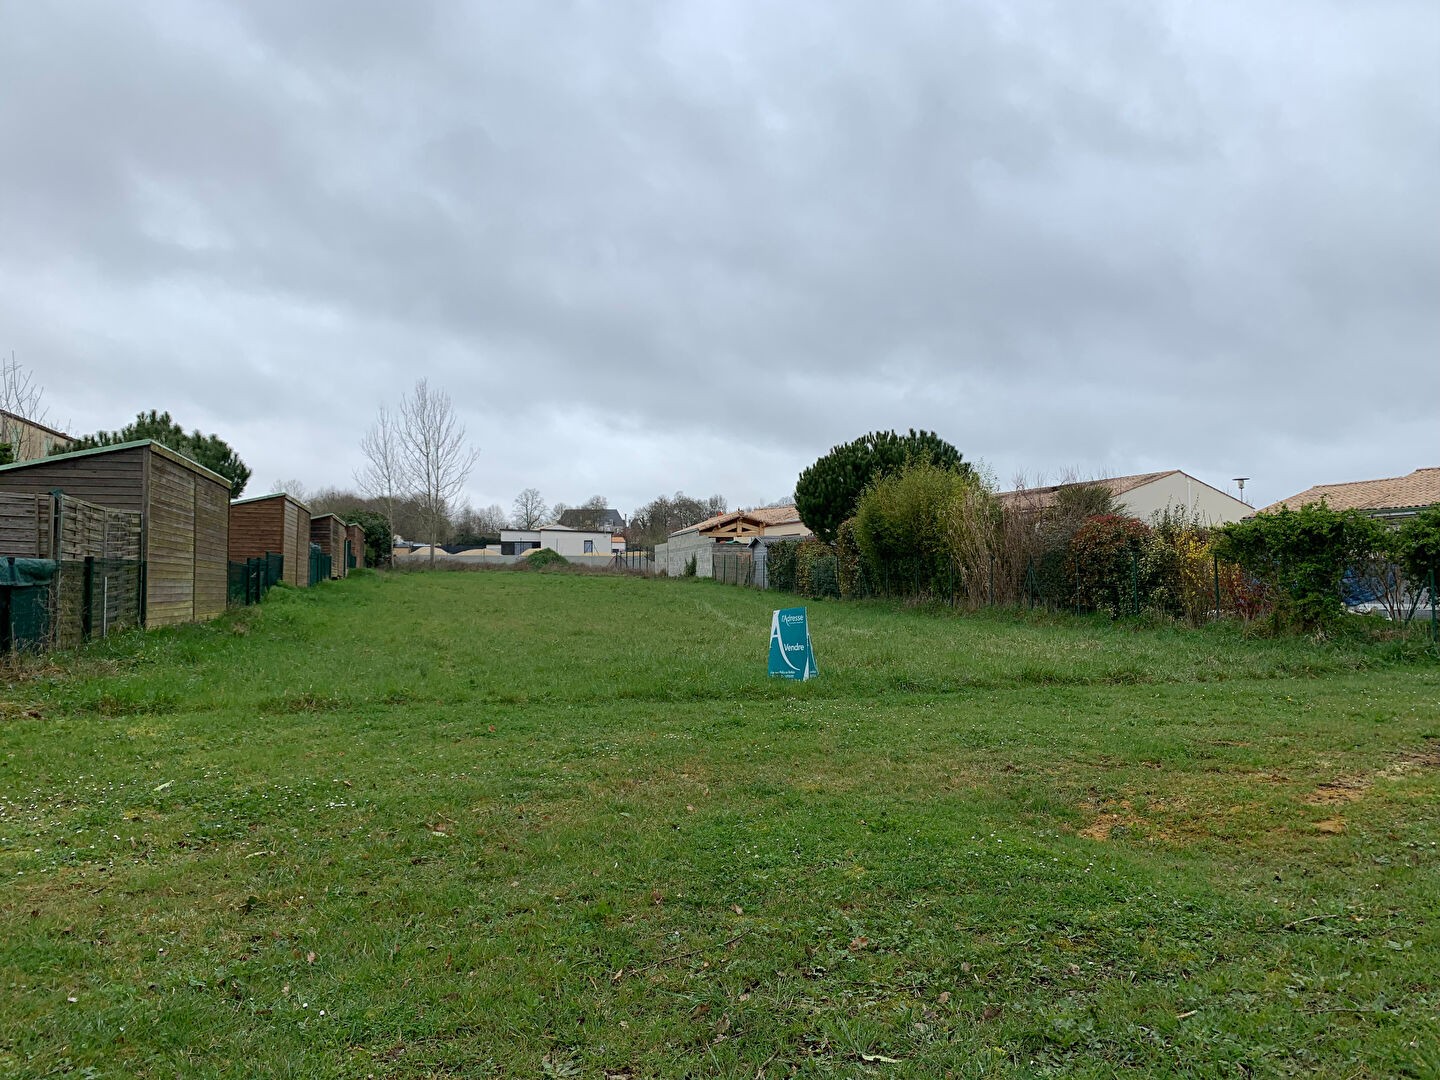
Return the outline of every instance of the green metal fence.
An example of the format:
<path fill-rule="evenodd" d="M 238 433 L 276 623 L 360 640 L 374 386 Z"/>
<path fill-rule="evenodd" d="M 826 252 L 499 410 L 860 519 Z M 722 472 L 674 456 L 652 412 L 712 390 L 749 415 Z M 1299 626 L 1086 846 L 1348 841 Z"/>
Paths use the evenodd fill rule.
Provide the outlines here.
<path fill-rule="evenodd" d="M 311 544 L 309 556 L 309 574 L 308 579 L 309 585 L 313 586 L 330 579 L 332 571 L 332 557 L 324 553 L 317 544 Z"/>
<path fill-rule="evenodd" d="M 240 562 L 228 562 L 228 600 L 231 605 L 248 605 L 258 603 L 272 586 L 283 580 L 284 568 L 283 554 L 272 552 Z"/>

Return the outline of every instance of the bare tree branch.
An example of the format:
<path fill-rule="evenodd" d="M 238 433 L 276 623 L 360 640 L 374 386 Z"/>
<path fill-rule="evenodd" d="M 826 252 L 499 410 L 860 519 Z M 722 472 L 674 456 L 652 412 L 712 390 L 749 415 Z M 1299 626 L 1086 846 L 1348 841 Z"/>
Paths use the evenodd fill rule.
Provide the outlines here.
<path fill-rule="evenodd" d="M 523 530 L 533 530 L 541 525 L 549 511 L 538 489 L 528 487 L 515 498 L 513 506 L 514 512 L 513 517 L 514 527 Z"/>
<path fill-rule="evenodd" d="M 444 391 L 430 388 L 426 378 L 416 381 L 412 394 L 401 401 L 398 434 L 399 462 L 406 485 L 419 499 L 430 527 L 430 561 L 432 565 L 448 505 L 463 488 L 478 454 L 467 445 L 465 427 L 456 418 L 450 398 Z"/>
<path fill-rule="evenodd" d="M 399 447 L 397 419 L 382 405 L 375 422 L 361 437 L 360 447 L 367 464 L 355 473 L 355 481 L 365 495 L 383 502 L 392 537 L 395 532 L 395 503 L 407 495 Z"/>

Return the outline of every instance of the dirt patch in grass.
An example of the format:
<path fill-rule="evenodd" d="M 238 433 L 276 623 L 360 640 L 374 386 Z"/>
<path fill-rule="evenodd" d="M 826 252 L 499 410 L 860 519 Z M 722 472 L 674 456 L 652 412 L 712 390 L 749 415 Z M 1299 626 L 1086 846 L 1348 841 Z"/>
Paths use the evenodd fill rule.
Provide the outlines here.
<path fill-rule="evenodd" d="M 1134 830 L 1143 830 L 1145 837 L 1163 840 L 1172 838 L 1167 832 L 1153 828 L 1146 818 L 1137 812 L 1129 798 L 1105 803 L 1101 811 L 1094 821 L 1078 831 L 1078 835 L 1101 842 L 1130 836 Z M 1155 809 L 1163 808 L 1161 804 L 1156 804 Z"/>
<path fill-rule="evenodd" d="M 1356 774 L 1320 784 L 1301 801 L 1310 806 L 1326 806 L 1341 805 L 1358 800 L 1364 796 L 1377 779 L 1394 779 L 1433 769 L 1440 768 L 1440 746 L 1434 746 L 1403 754 L 1384 768 L 1367 773 Z"/>

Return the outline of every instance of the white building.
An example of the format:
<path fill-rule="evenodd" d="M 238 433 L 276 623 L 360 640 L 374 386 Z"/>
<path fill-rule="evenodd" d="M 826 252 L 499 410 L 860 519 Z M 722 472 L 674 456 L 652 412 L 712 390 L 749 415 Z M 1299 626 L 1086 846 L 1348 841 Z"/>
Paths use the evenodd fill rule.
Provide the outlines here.
<path fill-rule="evenodd" d="M 1146 521 L 1168 508 L 1199 519 L 1208 526 L 1238 521 L 1255 512 L 1254 508 L 1234 496 L 1201 481 L 1180 470 L 1167 471 L 1024 489 L 1000 493 L 998 499 L 1009 509 L 1040 511 L 1049 508 L 1062 488 L 1096 486 L 1106 488 L 1114 498 L 1118 512 Z"/>
<path fill-rule="evenodd" d="M 559 524 L 545 525 L 538 531 L 539 541 L 538 546 L 550 549 L 568 558 L 583 556 L 610 556 L 613 552 L 612 532 L 608 529 L 600 530 L 578 529 Z"/>
<path fill-rule="evenodd" d="M 500 533 L 501 555 L 519 555 L 527 551 L 541 546 L 541 536 L 539 530 L 502 529 Z"/>

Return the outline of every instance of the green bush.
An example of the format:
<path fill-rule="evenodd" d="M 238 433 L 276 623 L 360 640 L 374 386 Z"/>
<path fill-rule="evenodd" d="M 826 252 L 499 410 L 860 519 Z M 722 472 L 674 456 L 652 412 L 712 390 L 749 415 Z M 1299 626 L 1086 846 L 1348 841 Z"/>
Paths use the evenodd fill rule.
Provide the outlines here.
<path fill-rule="evenodd" d="M 693 553 L 685 562 L 682 571 L 682 577 L 696 577 L 697 573 L 698 555 Z"/>
<path fill-rule="evenodd" d="M 845 598 L 869 595 L 872 590 L 868 578 L 868 567 L 856 538 L 855 521 L 851 518 L 842 523 L 837 531 L 836 546 L 837 572 L 837 584 L 840 595 Z"/>
<path fill-rule="evenodd" d="M 1392 549 L 1396 538 L 1384 524 L 1358 510 L 1334 511 L 1323 503 L 1308 505 L 1297 511 L 1284 508 L 1272 513 L 1261 513 L 1219 529 L 1215 549 L 1221 558 L 1236 562 L 1243 570 L 1271 587 L 1277 599 L 1273 613 L 1277 629 L 1295 629 L 1307 632 L 1332 630 L 1344 613 L 1341 585 L 1346 571 Z"/>
<path fill-rule="evenodd" d="M 769 588 L 785 592 L 796 592 L 797 561 L 801 540 L 786 540 L 770 546 L 767 551 L 767 572 Z"/>
<path fill-rule="evenodd" d="M 536 570 L 540 570 L 569 565 L 569 560 L 553 549 L 540 548 L 524 558 L 520 564 Z"/>
<path fill-rule="evenodd" d="M 806 525 L 824 542 L 833 542 L 841 523 L 853 515 L 867 487 L 880 478 L 920 463 L 972 477 L 973 470 L 955 447 L 932 432 L 912 430 L 903 436 L 893 431 L 873 432 L 851 442 L 835 447 L 800 474 L 795 487 L 796 507 Z"/>
<path fill-rule="evenodd" d="M 947 592 L 954 577 L 948 526 L 952 506 L 975 481 L 969 476 L 925 462 L 905 466 L 900 472 L 879 477 L 862 495 L 854 520 L 854 533 L 859 550 L 886 586 L 912 586 L 917 593 Z"/>
<path fill-rule="evenodd" d="M 1431 571 L 1440 576 L 1440 503 L 1426 509 L 1404 523 L 1395 535 L 1393 549 L 1396 558 L 1415 587 L 1421 590 L 1428 587 Z"/>
<path fill-rule="evenodd" d="M 1150 528 L 1138 520 L 1124 515 L 1108 514 L 1086 519 L 1075 532 L 1070 541 L 1071 563 L 1077 576 L 1075 593 L 1078 606 L 1116 616 L 1123 614 L 1138 614 L 1138 597 L 1145 585 L 1140 579 L 1141 554 L 1151 535 Z"/>
<path fill-rule="evenodd" d="M 1019 585 L 1020 600 L 1073 611 L 1077 604 L 1075 569 L 1071 541 L 1082 524 L 1090 518 L 1115 514 L 1116 508 L 1113 494 L 1101 483 L 1069 483 L 1056 491 L 1053 502 L 1037 511 L 1028 512 L 1023 508 L 1006 512 L 1010 525 L 1002 525 L 1002 531 L 1009 534 L 1004 558 Z"/>
<path fill-rule="evenodd" d="M 795 591 L 801 595 L 814 598 L 827 597 L 836 598 L 840 597 L 838 565 L 835 553 L 829 546 L 817 540 L 802 541 L 797 550 Z"/>

